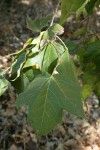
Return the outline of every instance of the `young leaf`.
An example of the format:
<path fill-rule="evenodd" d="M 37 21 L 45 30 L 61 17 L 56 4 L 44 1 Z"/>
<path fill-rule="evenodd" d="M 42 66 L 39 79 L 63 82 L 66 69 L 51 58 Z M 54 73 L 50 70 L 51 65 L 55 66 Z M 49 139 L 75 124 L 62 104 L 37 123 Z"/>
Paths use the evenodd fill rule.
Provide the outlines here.
<path fill-rule="evenodd" d="M 25 91 L 21 94 L 19 96 L 17 100 L 17 104 L 21 106 L 22 105 L 28 105 L 29 111 L 29 115 L 28 117 L 33 127 L 36 131 L 38 135 L 43 135 L 47 133 L 53 129 L 60 121 L 61 123 L 62 111 L 64 110 L 68 111 L 68 112 L 78 116 L 83 117 L 84 115 L 82 107 L 81 97 L 80 92 L 80 88 L 77 82 L 77 80 L 75 74 L 73 70 L 73 65 L 69 57 L 67 50 L 61 55 L 62 63 L 57 67 L 58 74 L 54 75 L 47 74 L 43 74 L 37 77 L 33 80 Z"/>
<path fill-rule="evenodd" d="M 47 26 L 49 21 L 50 21 L 50 16 L 45 17 L 47 18 L 37 19 L 33 21 L 31 18 L 28 17 L 27 20 L 27 27 L 33 31 L 37 32 L 41 32 L 41 29 L 46 26 Z"/>
<path fill-rule="evenodd" d="M 66 20 L 71 14 L 71 13 L 75 12 L 81 7 L 84 2 L 84 0 L 69 0 L 71 1 L 67 0 L 62 0 L 61 5 L 61 13 L 60 24 L 63 24 Z"/>
<path fill-rule="evenodd" d="M 64 30 L 64 28 L 60 25 L 56 23 L 54 24 L 47 29 L 44 33 L 43 39 L 46 40 L 51 40 L 56 36 L 54 35 L 59 35 L 63 34 Z"/>
<path fill-rule="evenodd" d="M 53 24 L 53 25 L 49 27 L 50 31 L 56 34 L 56 35 L 60 35 L 64 33 L 64 28 L 60 25 L 56 23 Z"/>

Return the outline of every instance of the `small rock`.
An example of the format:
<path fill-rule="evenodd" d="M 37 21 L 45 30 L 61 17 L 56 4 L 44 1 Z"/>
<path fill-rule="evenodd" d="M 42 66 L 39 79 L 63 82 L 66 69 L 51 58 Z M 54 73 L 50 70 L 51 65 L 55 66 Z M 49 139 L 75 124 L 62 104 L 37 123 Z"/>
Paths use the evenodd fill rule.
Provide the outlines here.
<path fill-rule="evenodd" d="M 61 143 L 59 143 L 58 147 L 54 150 L 64 150 L 63 144 Z"/>
<path fill-rule="evenodd" d="M 16 144 L 15 146 L 14 144 L 7 150 L 17 150 Z"/>
<path fill-rule="evenodd" d="M 54 131 L 55 135 L 59 137 L 63 136 L 67 133 L 66 132 L 63 126 L 62 125 L 58 125 Z"/>
<path fill-rule="evenodd" d="M 66 146 L 75 146 L 77 143 L 77 141 L 73 139 L 71 139 L 67 140 L 64 144 Z"/>
<path fill-rule="evenodd" d="M 73 129 L 69 128 L 68 131 L 68 132 L 71 136 L 75 137 L 75 133 L 76 134 Z"/>
<path fill-rule="evenodd" d="M 23 42 L 24 42 L 30 37 L 26 34 L 22 34 L 20 37 Z"/>
<path fill-rule="evenodd" d="M 97 119 L 99 116 L 100 115 L 96 112 L 94 112 L 92 116 L 94 119 Z"/>
<path fill-rule="evenodd" d="M 75 137 L 76 140 L 80 140 L 81 138 L 82 137 L 78 134 L 76 134 Z"/>
<path fill-rule="evenodd" d="M 22 29 L 22 28 L 21 24 L 17 23 L 16 26 L 18 29 Z"/>
<path fill-rule="evenodd" d="M 19 44 L 18 43 L 14 43 L 13 45 L 16 49 L 19 48 Z"/>
<path fill-rule="evenodd" d="M 46 146 L 46 150 L 50 150 L 53 149 L 54 143 L 52 142 L 47 142 Z"/>
<path fill-rule="evenodd" d="M 75 122 L 76 125 L 81 127 L 84 128 L 90 126 L 90 125 L 85 119 L 81 120 L 82 119 L 77 119 Z"/>
<path fill-rule="evenodd" d="M 92 146 L 92 150 L 100 150 L 100 148 L 95 144 L 93 145 Z"/>
<path fill-rule="evenodd" d="M 86 150 L 93 150 L 91 146 L 87 146 L 83 149 Z"/>

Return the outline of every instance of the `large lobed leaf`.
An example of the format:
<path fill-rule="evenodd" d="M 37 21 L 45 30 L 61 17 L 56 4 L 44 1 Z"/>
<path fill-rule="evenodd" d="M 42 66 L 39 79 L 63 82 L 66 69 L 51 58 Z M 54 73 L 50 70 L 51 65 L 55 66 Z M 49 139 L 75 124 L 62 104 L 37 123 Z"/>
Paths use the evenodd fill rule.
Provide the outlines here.
<path fill-rule="evenodd" d="M 64 110 L 68 111 L 68 112 L 76 115 L 82 117 L 84 116 L 81 99 L 80 88 L 77 81 L 74 71 L 74 68 L 69 56 L 68 51 L 64 43 L 60 39 L 57 35 L 59 35 L 63 33 L 63 28 L 61 25 L 57 24 L 53 24 L 53 25 L 49 27 L 46 31 L 42 32 L 38 37 L 34 39 L 30 39 L 29 43 L 29 47 L 27 42 L 25 46 L 24 45 L 25 50 L 24 48 L 20 53 L 15 54 L 15 58 L 14 62 L 12 66 L 11 79 L 15 79 L 12 81 L 14 86 L 18 93 L 20 93 L 17 100 L 17 104 L 21 106 L 24 105 L 28 105 L 29 111 L 28 110 L 29 114 L 28 117 L 33 127 L 36 131 L 38 135 L 42 135 L 47 133 L 48 132 L 53 129 L 54 126 L 60 122 L 61 122 L 63 109 Z M 57 37 L 61 44 L 56 42 L 55 41 Z"/>
<path fill-rule="evenodd" d="M 22 105 L 28 105 L 29 114 L 28 117 L 33 127 L 36 131 L 38 135 L 43 135 L 50 131 L 60 122 L 61 122 L 63 109 L 64 110 L 68 111 L 68 112 L 76 115 L 82 117 L 84 116 L 81 99 L 80 88 L 77 82 L 77 80 L 74 71 L 73 65 L 69 57 L 67 50 L 62 54 L 61 59 L 61 63 L 57 68 L 58 74 L 51 75 L 51 74 L 46 73 L 38 76 L 32 81 L 24 92 L 19 95 L 17 100 L 17 104 L 21 106 Z"/>

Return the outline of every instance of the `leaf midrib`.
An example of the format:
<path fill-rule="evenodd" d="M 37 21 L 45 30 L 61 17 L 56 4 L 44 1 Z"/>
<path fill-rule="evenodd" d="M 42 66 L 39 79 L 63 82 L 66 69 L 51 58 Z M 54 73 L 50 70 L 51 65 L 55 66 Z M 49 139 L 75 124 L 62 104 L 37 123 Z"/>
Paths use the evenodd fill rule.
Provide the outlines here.
<path fill-rule="evenodd" d="M 43 128 L 42 127 L 43 121 L 44 119 L 45 109 L 47 101 L 48 91 L 49 91 L 50 83 L 52 76 L 47 80 L 50 80 L 46 83 L 48 84 L 47 92 L 46 93 L 44 105 L 42 118 L 41 125 L 41 132 Z"/>

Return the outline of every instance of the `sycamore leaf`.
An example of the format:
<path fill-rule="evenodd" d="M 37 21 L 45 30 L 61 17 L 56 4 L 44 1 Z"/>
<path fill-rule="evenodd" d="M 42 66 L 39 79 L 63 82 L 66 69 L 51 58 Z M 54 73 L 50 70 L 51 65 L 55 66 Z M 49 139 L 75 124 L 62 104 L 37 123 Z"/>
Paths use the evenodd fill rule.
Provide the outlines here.
<path fill-rule="evenodd" d="M 77 11 L 82 5 L 84 2 L 84 0 L 69 0 L 71 1 L 67 0 L 62 0 L 61 5 L 61 13 L 60 24 L 63 24 L 66 20 L 72 13 Z"/>
<path fill-rule="evenodd" d="M 63 110 L 65 110 L 75 115 L 82 117 L 84 116 L 81 99 L 80 88 L 77 82 L 77 80 L 73 69 L 73 65 L 71 61 L 68 53 L 67 50 L 61 55 L 62 62 L 57 68 L 58 74 L 51 75 L 47 73 L 45 74 L 40 74 L 42 75 L 36 77 L 29 85 L 25 91 L 19 95 L 17 100 L 17 104 L 21 106 L 22 105 L 28 105 L 29 111 L 28 119 L 29 119 L 33 127 L 36 131 L 38 135 L 43 135 L 47 133 L 53 129 L 60 121 L 61 123 L 62 114 Z"/>

